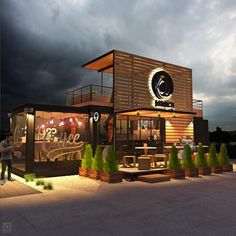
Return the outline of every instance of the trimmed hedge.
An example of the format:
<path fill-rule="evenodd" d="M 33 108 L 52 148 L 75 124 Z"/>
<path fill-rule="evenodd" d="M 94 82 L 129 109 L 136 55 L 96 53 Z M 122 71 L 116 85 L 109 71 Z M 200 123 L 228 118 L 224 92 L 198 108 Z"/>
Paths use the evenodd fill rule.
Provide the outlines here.
<path fill-rule="evenodd" d="M 87 169 L 91 169 L 92 165 L 92 158 L 93 156 L 91 144 L 86 144 L 85 149 L 84 156 L 82 160 L 81 166 L 83 167 L 81 168 Z"/>
<path fill-rule="evenodd" d="M 195 160 L 195 164 L 197 168 L 204 167 L 208 167 L 207 161 L 204 155 L 205 154 L 204 149 L 202 145 L 203 144 L 199 144 L 198 150 Z"/>
<path fill-rule="evenodd" d="M 184 168 L 195 168 L 195 165 L 192 158 L 192 152 L 190 146 L 187 144 L 185 144 L 184 147 L 184 152 L 182 166 Z"/>
<path fill-rule="evenodd" d="M 219 161 L 217 157 L 217 155 L 216 148 L 214 144 L 212 144 L 210 145 L 209 154 L 207 160 L 208 164 L 210 167 L 214 167 L 219 166 Z"/>
<path fill-rule="evenodd" d="M 181 165 L 178 159 L 178 157 L 177 148 L 173 145 L 171 149 L 171 151 L 169 155 L 168 169 L 172 170 L 176 170 L 181 169 Z"/>
<path fill-rule="evenodd" d="M 99 145 L 97 145 L 94 158 L 92 160 L 92 170 L 97 171 L 102 171 L 103 169 L 103 159 L 102 154 L 103 150 L 101 146 Z"/>
<path fill-rule="evenodd" d="M 118 172 L 118 167 L 115 155 L 114 148 L 113 146 L 109 146 L 108 151 L 108 155 L 105 159 L 103 167 L 103 171 L 109 173 L 114 173 Z"/>

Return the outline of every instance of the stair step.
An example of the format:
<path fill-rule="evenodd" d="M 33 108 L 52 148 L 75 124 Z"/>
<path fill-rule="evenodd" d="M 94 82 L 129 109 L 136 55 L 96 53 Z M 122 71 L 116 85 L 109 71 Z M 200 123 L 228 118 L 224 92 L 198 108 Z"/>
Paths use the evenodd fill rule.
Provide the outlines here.
<path fill-rule="evenodd" d="M 148 174 L 150 175 L 146 175 L 138 176 L 138 180 L 143 182 L 152 183 L 156 183 L 161 182 L 170 181 L 170 177 L 166 175 L 160 174 Z"/>

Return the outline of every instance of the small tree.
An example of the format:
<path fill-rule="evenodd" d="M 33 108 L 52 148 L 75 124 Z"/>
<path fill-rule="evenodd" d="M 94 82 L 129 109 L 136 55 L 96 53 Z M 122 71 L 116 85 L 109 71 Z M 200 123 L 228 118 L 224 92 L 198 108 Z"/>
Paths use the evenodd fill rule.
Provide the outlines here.
<path fill-rule="evenodd" d="M 178 158 L 177 148 L 173 145 L 171 149 L 171 153 L 169 154 L 169 158 L 168 169 L 172 170 L 176 170 L 181 169 L 181 166 L 179 161 Z"/>
<path fill-rule="evenodd" d="M 103 151 L 101 146 L 99 145 L 97 145 L 94 158 L 92 160 L 92 170 L 97 171 L 102 171 L 103 167 L 103 162 L 102 151 Z"/>
<path fill-rule="evenodd" d="M 210 167 L 214 167 L 219 166 L 219 162 L 217 157 L 216 148 L 214 144 L 211 144 L 210 146 L 208 158 L 207 157 L 208 164 Z"/>
<path fill-rule="evenodd" d="M 199 143 L 199 145 L 197 155 L 195 159 L 195 164 L 197 168 L 203 167 L 207 167 L 208 165 L 207 166 L 207 161 L 204 155 L 205 154 L 204 149 L 201 143 Z"/>
<path fill-rule="evenodd" d="M 183 162 L 182 164 L 183 168 L 193 168 L 195 167 L 194 163 L 192 159 L 192 152 L 190 146 L 187 144 L 184 145 L 184 151 Z"/>
<path fill-rule="evenodd" d="M 108 154 L 106 158 L 105 159 L 103 167 L 104 172 L 110 173 L 114 173 L 118 172 L 118 168 L 117 164 L 114 150 L 113 146 L 109 146 L 108 150 Z"/>
<path fill-rule="evenodd" d="M 84 156 L 82 160 L 82 165 L 81 163 L 82 168 L 87 169 L 91 169 L 92 163 L 92 157 L 93 157 L 91 144 L 86 144 L 85 149 Z"/>
<path fill-rule="evenodd" d="M 227 151 L 227 148 L 225 144 L 221 144 L 220 149 L 219 158 L 218 156 L 219 162 L 221 165 L 229 165 L 230 163 Z"/>

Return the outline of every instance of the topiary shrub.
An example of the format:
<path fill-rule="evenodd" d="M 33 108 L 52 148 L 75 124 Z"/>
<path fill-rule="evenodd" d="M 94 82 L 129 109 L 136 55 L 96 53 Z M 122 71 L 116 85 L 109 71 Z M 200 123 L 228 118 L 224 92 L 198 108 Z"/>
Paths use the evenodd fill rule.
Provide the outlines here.
<path fill-rule="evenodd" d="M 91 144 L 86 144 L 85 148 L 84 157 L 83 156 L 82 162 L 81 164 L 82 168 L 87 169 L 91 169 L 92 165 L 92 157 L 93 157 Z"/>
<path fill-rule="evenodd" d="M 181 166 L 179 161 L 178 158 L 177 148 L 173 145 L 173 148 L 172 146 L 171 151 L 169 155 L 168 169 L 172 170 L 176 170 L 181 169 Z"/>
<path fill-rule="evenodd" d="M 218 155 L 219 164 L 222 165 L 229 165 L 230 163 L 227 151 L 227 148 L 225 144 L 221 144 L 220 148 L 219 157 Z"/>
<path fill-rule="evenodd" d="M 102 151 L 103 151 L 101 146 L 99 145 L 97 145 L 94 158 L 92 160 L 92 170 L 97 171 L 102 171 L 103 169 L 103 162 Z"/>
<path fill-rule="evenodd" d="M 25 174 L 24 176 L 25 182 L 34 181 L 34 180 L 36 177 L 35 173 L 28 173 L 30 174 Z"/>
<path fill-rule="evenodd" d="M 113 146 L 109 146 L 108 150 L 108 154 L 106 158 L 105 159 L 103 167 L 103 171 L 109 173 L 114 173 L 118 172 L 118 167 L 115 155 L 114 148 Z"/>
<path fill-rule="evenodd" d="M 202 145 L 203 144 L 199 144 L 198 150 L 195 160 L 195 164 L 197 168 L 204 167 L 208 167 L 207 161 L 204 155 L 205 154 L 204 149 Z"/>
<path fill-rule="evenodd" d="M 210 167 L 214 167 L 219 166 L 219 161 L 217 157 L 217 155 L 216 148 L 214 144 L 212 144 L 210 145 L 209 154 L 207 160 L 208 164 Z"/>
<path fill-rule="evenodd" d="M 184 168 L 195 168 L 195 165 L 192 158 L 192 152 L 190 146 L 187 144 L 185 144 L 184 147 L 183 159 L 182 166 Z"/>
<path fill-rule="evenodd" d="M 47 190 L 53 190 L 53 184 L 49 182 L 50 183 L 46 183 L 44 186 L 44 189 Z"/>

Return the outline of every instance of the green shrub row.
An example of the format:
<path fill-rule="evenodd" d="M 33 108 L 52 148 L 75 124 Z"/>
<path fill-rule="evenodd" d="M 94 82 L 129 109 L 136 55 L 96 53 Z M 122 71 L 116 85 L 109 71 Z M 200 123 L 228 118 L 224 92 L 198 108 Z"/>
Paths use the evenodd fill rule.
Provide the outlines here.
<path fill-rule="evenodd" d="M 205 158 L 205 153 L 202 144 L 199 144 L 199 146 L 197 154 L 194 160 L 192 158 L 192 154 L 190 146 L 186 144 L 184 147 L 182 166 L 178 158 L 178 154 L 177 150 L 175 146 L 173 146 L 169 155 L 169 158 L 168 169 L 180 169 L 181 167 L 186 168 L 191 168 L 198 167 L 196 168 L 205 167 L 213 167 L 221 165 L 226 165 L 230 163 L 229 158 L 227 153 L 227 149 L 225 144 L 221 144 L 220 151 L 218 155 L 217 154 L 216 149 L 214 144 L 211 144 L 209 151 L 209 154 L 207 158 Z"/>
<path fill-rule="evenodd" d="M 102 171 L 110 173 L 114 173 L 118 171 L 118 167 L 113 146 L 111 144 L 108 148 L 108 152 L 107 156 L 103 158 L 103 151 L 102 146 L 98 145 L 97 145 L 94 157 L 93 156 L 91 144 L 86 144 L 85 149 L 84 156 L 82 160 L 81 167 L 87 169 L 91 169 L 95 171 Z"/>

